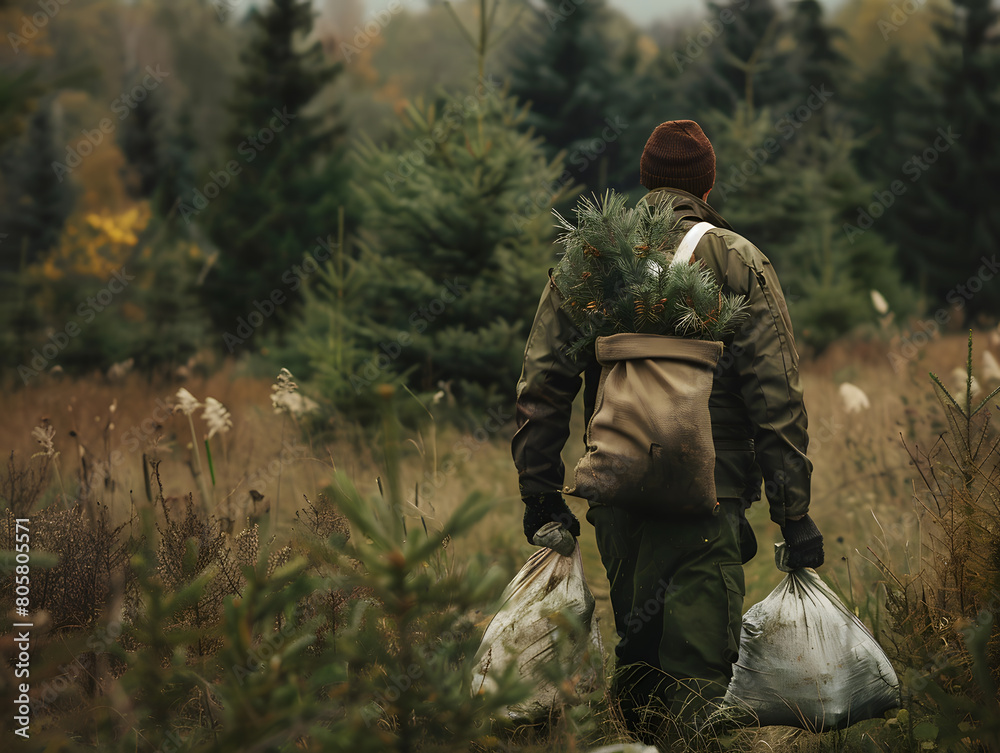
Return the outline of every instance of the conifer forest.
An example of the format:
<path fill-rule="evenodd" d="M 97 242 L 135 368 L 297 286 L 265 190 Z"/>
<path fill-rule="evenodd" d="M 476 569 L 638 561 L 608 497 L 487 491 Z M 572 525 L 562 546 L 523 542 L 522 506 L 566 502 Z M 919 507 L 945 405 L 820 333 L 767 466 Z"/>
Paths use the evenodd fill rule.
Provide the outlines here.
<path fill-rule="evenodd" d="M 1000 3 L 994 0 L 0 0 L 0 749 L 16 751 L 470 751 L 1000 752 Z M 654 128 L 668 120 L 696 120 L 715 148 L 716 178 L 707 203 L 770 261 L 788 307 L 808 421 L 812 516 L 825 536 L 821 583 L 882 649 L 896 679 L 893 707 L 844 724 L 702 724 L 664 713 L 654 735 L 636 735 L 609 690 L 618 642 L 609 583 L 584 499 L 565 497 L 583 527 L 578 547 L 595 618 L 553 611 L 551 660 L 533 674 L 512 664 L 482 685 L 484 636 L 510 582 L 539 547 L 528 544 L 511 441 L 522 421 L 514 401 L 540 294 L 570 278 L 584 281 L 566 295 L 575 323 L 653 333 L 665 301 L 679 332 L 721 341 L 751 315 L 700 266 L 668 271 L 671 212 L 645 206 L 639 159 Z M 745 613 L 783 579 L 773 553 L 783 534 L 768 515 L 768 481 L 746 515 L 760 550 L 745 566 Z M 581 389 L 562 453 L 568 484 L 586 446 Z M 600 307 L 614 265 L 624 270 L 630 296 Z M 547 687 L 549 713 L 529 721 L 511 713 Z"/>

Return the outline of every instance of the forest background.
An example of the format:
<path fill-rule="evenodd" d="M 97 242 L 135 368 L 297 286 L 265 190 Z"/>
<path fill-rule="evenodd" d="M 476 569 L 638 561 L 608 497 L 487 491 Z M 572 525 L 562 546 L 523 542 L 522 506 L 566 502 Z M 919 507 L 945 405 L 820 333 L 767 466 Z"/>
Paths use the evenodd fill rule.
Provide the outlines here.
<path fill-rule="evenodd" d="M 847 2 L 831 18 L 817 2 L 708 3 L 701 18 L 657 22 L 642 30 L 603 3 L 497 3 L 481 52 L 476 1 L 411 10 L 396 2 L 365 11 L 359 2 L 269 3 L 251 13 L 228 2 L 58 2 L 54 4 L 4 3 L 0 203 L 3 367 L 12 384 L 23 386 L 54 367 L 78 374 L 131 359 L 144 373 L 169 372 L 191 359 L 281 363 L 316 388 L 328 410 L 357 414 L 372 383 L 397 380 L 426 395 L 447 387 L 459 401 L 508 403 L 539 282 L 557 257 L 551 208 L 569 213 L 577 196 L 615 189 L 639 198 L 637 159 L 652 128 L 665 119 L 696 118 L 716 145 L 719 172 L 711 203 L 776 264 L 804 352 L 818 352 L 836 338 L 880 321 L 869 291 L 878 290 L 898 320 L 929 314 L 931 327 L 958 329 L 998 313 L 1000 286 L 985 284 L 995 272 L 997 83 L 996 12 L 988 2 Z"/>

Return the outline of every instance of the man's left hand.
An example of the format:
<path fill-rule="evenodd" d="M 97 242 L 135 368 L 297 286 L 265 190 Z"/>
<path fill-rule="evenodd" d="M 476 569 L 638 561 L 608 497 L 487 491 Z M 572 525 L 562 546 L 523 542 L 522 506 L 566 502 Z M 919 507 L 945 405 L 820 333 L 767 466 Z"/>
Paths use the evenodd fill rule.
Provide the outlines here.
<path fill-rule="evenodd" d="M 816 568 L 820 567 L 824 561 L 823 536 L 808 514 L 794 520 L 788 519 L 781 529 L 788 549 L 788 566 L 793 569 L 805 567 Z"/>

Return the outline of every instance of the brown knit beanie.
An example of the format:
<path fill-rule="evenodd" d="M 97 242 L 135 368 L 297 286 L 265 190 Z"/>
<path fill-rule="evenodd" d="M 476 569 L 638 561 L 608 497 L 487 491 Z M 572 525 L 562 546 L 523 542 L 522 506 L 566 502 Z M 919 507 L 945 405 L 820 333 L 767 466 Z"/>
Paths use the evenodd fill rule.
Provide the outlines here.
<path fill-rule="evenodd" d="M 649 190 L 662 187 L 669 187 L 682 189 L 700 198 L 714 185 L 716 161 L 712 145 L 698 124 L 690 120 L 666 121 L 655 128 L 645 145 L 640 161 L 640 183 Z"/>

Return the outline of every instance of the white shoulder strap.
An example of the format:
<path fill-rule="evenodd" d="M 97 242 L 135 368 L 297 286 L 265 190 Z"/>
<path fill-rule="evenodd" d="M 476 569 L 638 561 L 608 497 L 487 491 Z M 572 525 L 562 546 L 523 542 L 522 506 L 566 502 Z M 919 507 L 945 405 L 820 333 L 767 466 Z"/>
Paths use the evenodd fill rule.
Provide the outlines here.
<path fill-rule="evenodd" d="M 678 247 L 670 264 L 672 266 L 679 264 L 688 264 L 696 247 L 706 232 L 716 226 L 704 221 L 696 224 L 687 232 Z"/>

